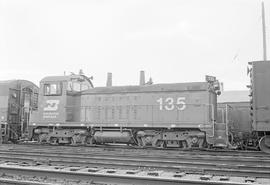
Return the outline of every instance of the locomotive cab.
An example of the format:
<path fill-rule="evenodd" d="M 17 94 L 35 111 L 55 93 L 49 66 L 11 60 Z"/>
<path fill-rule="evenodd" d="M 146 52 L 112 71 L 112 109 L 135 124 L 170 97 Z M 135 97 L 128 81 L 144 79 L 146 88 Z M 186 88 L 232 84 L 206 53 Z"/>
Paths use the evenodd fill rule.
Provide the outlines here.
<path fill-rule="evenodd" d="M 80 96 L 81 92 L 89 89 L 93 88 L 93 85 L 89 78 L 83 75 L 71 75 L 67 76 L 56 76 L 46 77 L 40 81 L 39 106 L 39 110 L 36 114 L 32 116 L 30 123 L 30 128 L 29 133 L 31 134 L 30 137 L 36 140 L 49 142 L 50 138 L 61 138 L 64 142 L 68 142 L 65 136 L 71 134 L 63 128 L 69 127 L 74 122 L 79 121 L 79 114 L 76 107 L 80 105 Z M 55 128 L 57 128 L 58 132 L 54 132 Z M 62 136 L 61 130 L 63 130 L 64 136 Z"/>

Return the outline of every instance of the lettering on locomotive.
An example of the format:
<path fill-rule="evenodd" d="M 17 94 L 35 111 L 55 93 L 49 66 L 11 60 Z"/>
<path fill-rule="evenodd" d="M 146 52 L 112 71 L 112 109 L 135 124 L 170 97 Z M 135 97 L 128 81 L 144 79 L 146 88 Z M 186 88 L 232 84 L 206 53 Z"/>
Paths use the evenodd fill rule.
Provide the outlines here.
<path fill-rule="evenodd" d="M 170 97 L 166 97 L 168 98 L 160 98 L 156 101 L 159 103 L 159 110 L 164 110 L 162 109 L 168 110 L 172 110 L 176 109 L 181 111 L 185 109 L 186 107 L 185 99 L 187 98 L 183 97 L 179 97 L 174 100 L 174 98 Z"/>
<path fill-rule="evenodd" d="M 59 100 L 47 100 L 46 103 L 46 107 L 44 107 L 44 111 L 57 111 L 58 110 Z"/>
<path fill-rule="evenodd" d="M 43 114 L 43 118 L 47 118 L 51 119 L 55 118 L 60 114 L 57 112 L 44 112 Z"/>

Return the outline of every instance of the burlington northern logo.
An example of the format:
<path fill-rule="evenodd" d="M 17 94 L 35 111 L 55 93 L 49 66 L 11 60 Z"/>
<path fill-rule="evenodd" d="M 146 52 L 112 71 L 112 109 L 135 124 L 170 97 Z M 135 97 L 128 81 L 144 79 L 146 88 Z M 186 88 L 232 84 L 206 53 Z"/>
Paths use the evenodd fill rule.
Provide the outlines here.
<path fill-rule="evenodd" d="M 46 106 L 44 107 L 44 111 L 57 111 L 58 107 L 60 101 L 58 100 L 47 100 L 46 102 Z"/>

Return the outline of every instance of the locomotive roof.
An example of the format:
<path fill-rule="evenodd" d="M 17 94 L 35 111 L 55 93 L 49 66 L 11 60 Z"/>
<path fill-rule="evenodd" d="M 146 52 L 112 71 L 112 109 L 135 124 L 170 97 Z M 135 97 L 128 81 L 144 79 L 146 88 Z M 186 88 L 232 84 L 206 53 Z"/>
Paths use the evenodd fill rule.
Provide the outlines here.
<path fill-rule="evenodd" d="M 10 88 L 15 87 L 20 84 L 21 85 L 25 86 L 29 86 L 33 85 L 31 86 L 38 88 L 33 82 L 26 80 L 7 80 L 3 81 L 0 81 L 0 86 L 5 87 L 3 86 L 12 87 Z"/>
<path fill-rule="evenodd" d="M 69 75 L 65 76 L 51 76 L 45 77 L 39 82 L 43 82 L 58 81 L 68 81 L 73 77 L 75 76 L 72 75 Z"/>
<path fill-rule="evenodd" d="M 30 87 L 34 89 L 38 90 L 38 85 L 37 87 L 34 83 L 27 80 L 7 80 L 5 81 L 0 81 L 0 95 L 6 95 L 9 89 L 10 88 L 20 90 L 20 88 Z"/>
<path fill-rule="evenodd" d="M 5 85 L 14 84 L 18 82 L 20 80 L 3 80 L 5 81 L 0 81 L 0 85 Z"/>
<path fill-rule="evenodd" d="M 141 86 L 122 86 L 102 87 L 96 87 L 92 89 L 82 92 L 82 94 L 105 94 L 124 93 L 135 93 L 154 92 L 158 92 L 163 91 L 161 92 L 168 91 L 166 92 L 183 91 L 196 91 L 207 90 L 208 88 L 208 83 L 206 82 L 193 82 L 189 83 L 182 83 L 162 84 L 145 85 Z"/>
<path fill-rule="evenodd" d="M 49 82 L 58 82 L 69 81 L 73 79 L 82 79 L 82 78 L 87 81 L 88 81 L 92 88 L 93 86 L 91 79 L 92 78 L 89 78 L 86 76 L 82 74 L 79 75 L 73 74 L 70 75 L 60 76 L 50 76 L 43 78 L 40 82 L 40 83 Z"/>

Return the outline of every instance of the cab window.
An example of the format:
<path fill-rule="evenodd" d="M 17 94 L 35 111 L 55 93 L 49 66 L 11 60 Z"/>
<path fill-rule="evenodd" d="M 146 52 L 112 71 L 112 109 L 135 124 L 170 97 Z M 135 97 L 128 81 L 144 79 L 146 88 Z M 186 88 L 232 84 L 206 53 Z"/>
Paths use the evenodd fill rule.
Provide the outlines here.
<path fill-rule="evenodd" d="M 82 91 L 90 89 L 90 88 L 89 84 L 82 83 L 84 84 L 81 85 L 81 89 Z"/>
<path fill-rule="evenodd" d="M 67 88 L 69 92 L 79 92 L 90 89 L 91 88 L 89 84 L 83 82 L 73 81 L 69 81 L 68 84 L 68 88 Z"/>
<path fill-rule="evenodd" d="M 78 82 L 74 81 L 70 81 L 68 82 L 68 86 L 67 90 L 70 92 L 80 92 L 80 84 Z"/>
<path fill-rule="evenodd" d="M 61 95 L 62 91 L 61 84 L 59 83 L 51 83 L 49 84 L 44 84 L 44 94 L 45 96 L 56 95 Z"/>
<path fill-rule="evenodd" d="M 80 89 L 81 85 L 79 82 L 73 82 L 73 91 L 80 92 L 81 91 L 81 87 Z"/>

